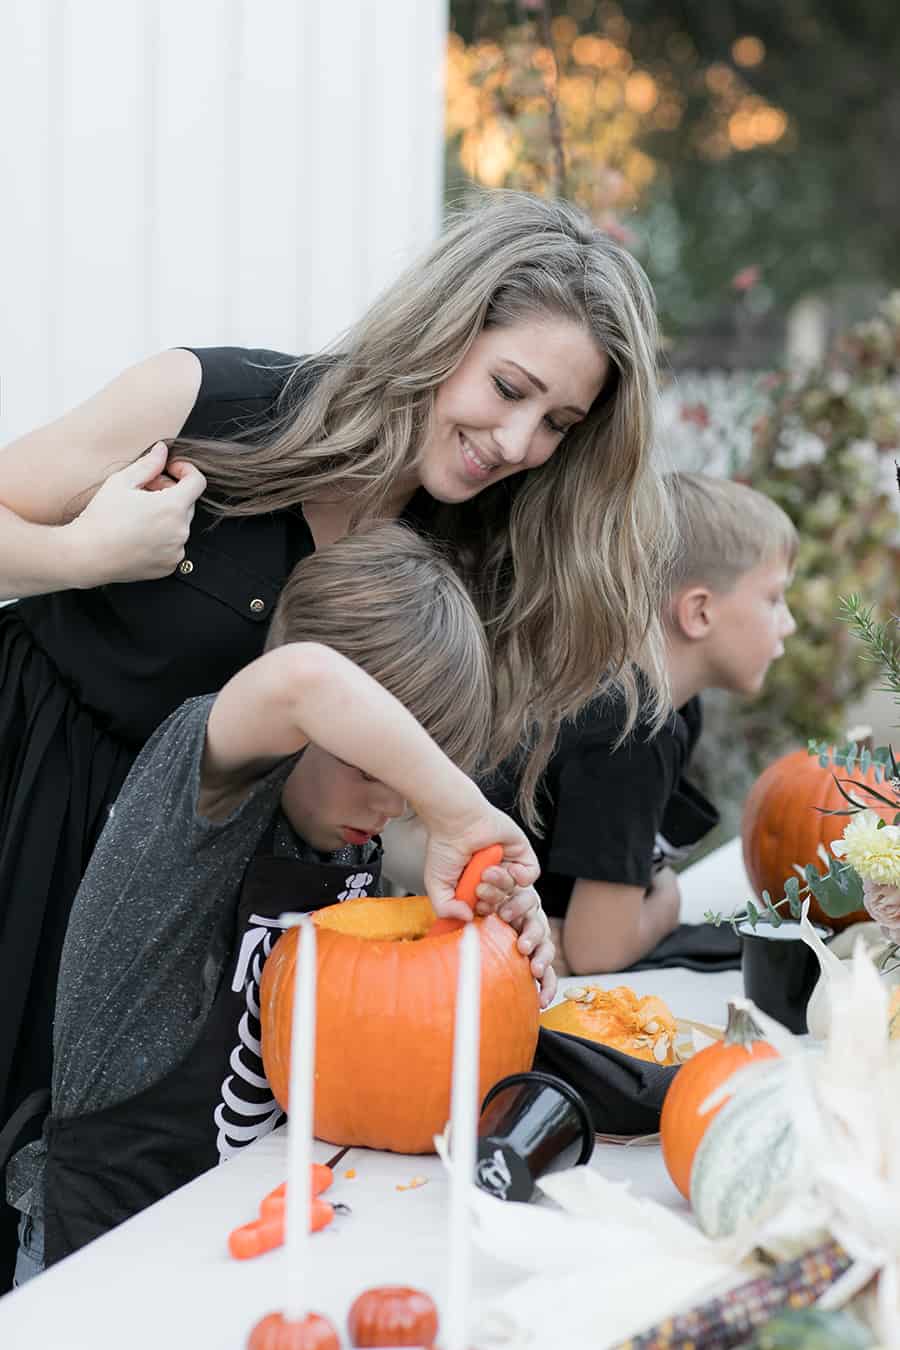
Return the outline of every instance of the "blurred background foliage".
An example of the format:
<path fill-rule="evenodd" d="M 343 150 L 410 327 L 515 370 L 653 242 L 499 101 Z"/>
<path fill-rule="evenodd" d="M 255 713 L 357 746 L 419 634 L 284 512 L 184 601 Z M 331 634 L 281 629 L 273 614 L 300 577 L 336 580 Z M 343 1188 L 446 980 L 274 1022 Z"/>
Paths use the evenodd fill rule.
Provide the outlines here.
<path fill-rule="evenodd" d="M 740 322 L 760 325 L 778 361 L 779 316 L 803 296 L 828 294 L 836 308 L 835 322 L 856 319 L 887 279 L 900 277 L 900 176 L 896 171 L 896 148 L 900 140 L 900 29 L 893 0 L 674 0 L 451 0 L 451 35 L 448 68 L 448 189 L 452 199 L 471 181 L 559 192 L 581 203 L 597 220 L 623 232 L 653 277 L 667 333 L 674 341 L 706 327 L 728 330 L 734 324 L 732 280 L 749 266 L 759 271 Z M 547 105 L 556 105 L 562 134 L 562 168 Z"/>
<path fill-rule="evenodd" d="M 893 461 L 900 448 L 900 185 L 895 163 L 900 134 L 900 26 L 891 0 L 672 0 L 452 0 L 447 75 L 447 194 L 452 204 L 479 186 L 507 186 L 570 197 L 640 257 L 656 289 L 664 331 L 662 444 L 674 466 L 736 476 L 774 497 L 796 522 L 801 542 L 791 600 L 799 627 L 757 701 L 709 695 L 697 771 L 724 811 L 726 834 L 734 832 L 745 792 L 759 769 L 789 746 L 846 733 L 846 722 L 877 675 L 838 616 L 840 596 L 856 592 L 883 618 L 900 610 L 897 492 Z"/>

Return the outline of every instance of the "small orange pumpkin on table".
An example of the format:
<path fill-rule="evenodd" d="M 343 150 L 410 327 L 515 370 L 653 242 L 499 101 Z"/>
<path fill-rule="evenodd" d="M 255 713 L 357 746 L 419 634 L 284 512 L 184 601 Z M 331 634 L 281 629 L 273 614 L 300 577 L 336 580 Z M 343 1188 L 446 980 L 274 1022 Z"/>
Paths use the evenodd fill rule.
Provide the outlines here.
<path fill-rule="evenodd" d="M 282 1313 L 272 1313 L 263 1318 L 253 1329 L 247 1344 L 247 1350 L 341 1350 L 339 1337 L 333 1325 L 326 1319 L 315 1313 L 311 1313 L 300 1319 L 293 1320 L 285 1317 Z"/>
<path fill-rule="evenodd" d="M 733 1073 L 755 1061 L 780 1057 L 773 1046 L 763 1039 L 748 1013 L 728 1004 L 728 1019 L 723 1040 L 703 1048 L 683 1065 L 673 1080 L 664 1099 L 660 1121 L 660 1133 L 663 1158 L 671 1179 L 684 1197 L 689 1200 L 691 1172 L 696 1152 L 711 1122 L 728 1098 L 706 1111 L 700 1111 L 703 1104 Z"/>
<path fill-rule="evenodd" d="M 350 900 L 319 911 L 312 916 L 317 932 L 317 1017 L 314 1134 L 324 1141 L 405 1153 L 434 1153 L 433 1139 L 449 1119 L 455 995 L 461 927 L 424 941 L 436 919 L 426 896 Z M 538 995 L 528 958 L 518 951 L 516 931 L 495 915 L 474 919 L 481 943 L 481 1037 L 479 1086 L 482 1097 L 499 1078 L 531 1068 L 537 1040 L 539 1017 Z M 291 1021 L 298 929 L 283 933 L 265 964 L 261 985 L 262 1058 L 275 1098 L 287 1110 Z"/>
<path fill-rule="evenodd" d="M 351 1307 L 348 1317 L 348 1329 L 353 1347 L 423 1347 L 428 1350 L 432 1347 L 438 1330 L 438 1316 L 434 1301 L 426 1294 L 410 1287 L 386 1286 L 367 1290 L 359 1295 Z"/>

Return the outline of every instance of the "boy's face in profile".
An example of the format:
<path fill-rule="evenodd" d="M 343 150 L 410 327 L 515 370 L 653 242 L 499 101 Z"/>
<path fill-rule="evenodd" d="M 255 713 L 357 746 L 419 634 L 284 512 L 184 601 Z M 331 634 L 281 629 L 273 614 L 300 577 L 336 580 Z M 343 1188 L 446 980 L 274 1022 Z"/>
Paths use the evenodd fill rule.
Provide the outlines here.
<path fill-rule="evenodd" d="M 362 845 L 383 829 L 388 820 L 402 814 L 406 808 L 406 802 L 395 790 L 310 743 L 289 777 L 282 792 L 281 805 L 293 828 L 312 847 L 323 852 L 333 852 L 348 844 Z"/>
<path fill-rule="evenodd" d="M 797 629 L 785 597 L 785 591 L 791 580 L 791 572 L 787 560 L 782 558 L 761 563 L 744 574 L 730 591 L 712 593 L 713 624 L 707 652 L 711 674 L 710 684 L 744 695 L 757 694 L 761 689 L 771 662 L 784 653 L 784 640 Z"/>

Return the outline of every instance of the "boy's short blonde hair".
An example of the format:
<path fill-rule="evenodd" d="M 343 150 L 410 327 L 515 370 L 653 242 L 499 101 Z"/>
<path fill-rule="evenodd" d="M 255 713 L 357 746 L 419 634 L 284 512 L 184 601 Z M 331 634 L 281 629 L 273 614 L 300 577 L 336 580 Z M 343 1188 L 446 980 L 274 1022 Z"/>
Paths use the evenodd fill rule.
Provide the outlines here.
<path fill-rule="evenodd" d="M 784 511 L 766 495 L 746 485 L 728 479 L 684 472 L 667 475 L 679 538 L 676 556 L 671 572 L 670 595 L 691 584 L 702 584 L 720 592 L 730 591 L 741 577 L 758 565 L 775 560 L 783 560 L 790 571 L 795 563 L 798 541 L 795 527 Z"/>
<path fill-rule="evenodd" d="M 361 530 L 313 553 L 297 565 L 283 587 L 271 621 L 265 650 L 296 642 L 316 642 L 332 648 L 362 668 L 405 705 L 450 759 L 466 772 L 474 771 L 490 738 L 493 690 L 486 637 L 472 600 L 451 565 L 436 548 L 404 526 L 394 523 Z"/>

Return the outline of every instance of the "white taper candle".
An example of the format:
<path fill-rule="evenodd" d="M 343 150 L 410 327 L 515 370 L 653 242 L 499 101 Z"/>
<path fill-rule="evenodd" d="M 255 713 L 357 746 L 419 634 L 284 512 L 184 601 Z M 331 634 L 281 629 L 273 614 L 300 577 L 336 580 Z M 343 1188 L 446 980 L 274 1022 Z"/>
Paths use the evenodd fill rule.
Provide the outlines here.
<path fill-rule="evenodd" d="M 284 1315 L 287 1320 L 299 1320 L 307 1314 L 309 1301 L 311 1244 L 310 1223 L 312 1195 L 311 1181 L 316 1017 L 316 929 L 307 915 L 285 914 L 282 918 L 286 926 L 298 926 L 298 952 L 296 964 L 292 1015 L 288 1134 L 288 1166 L 286 1208 L 286 1253 L 290 1284 L 285 1298 Z"/>
<path fill-rule="evenodd" d="M 447 1350 L 466 1350 L 471 1297 L 472 1265 L 470 1232 L 471 1216 L 467 1194 L 474 1181 L 479 1105 L 478 1095 L 480 1032 L 480 941 L 475 923 L 471 922 L 465 927 L 459 942 L 459 966 L 456 1001 L 451 1113 L 451 1161 L 447 1291 L 445 1307 L 443 1344 Z"/>

